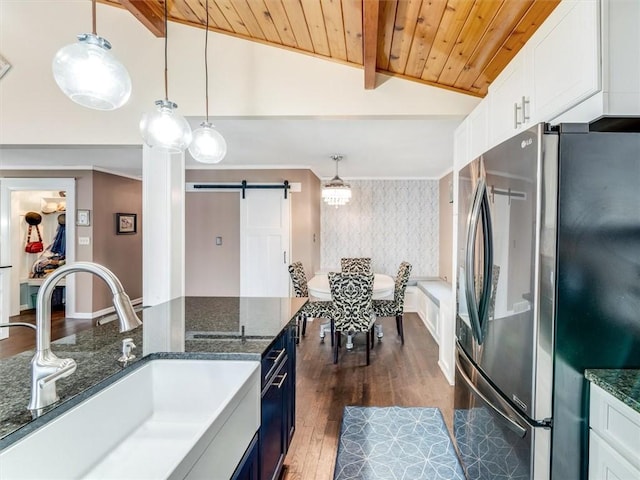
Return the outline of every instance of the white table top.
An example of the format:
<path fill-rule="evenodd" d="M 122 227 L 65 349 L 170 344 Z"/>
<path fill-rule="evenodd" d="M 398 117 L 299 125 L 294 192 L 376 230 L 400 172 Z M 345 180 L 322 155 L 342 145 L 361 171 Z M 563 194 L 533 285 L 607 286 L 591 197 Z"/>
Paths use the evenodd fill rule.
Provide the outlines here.
<path fill-rule="evenodd" d="M 310 296 L 323 300 L 331 300 L 331 293 L 327 274 L 318 274 L 308 281 L 308 288 Z M 393 278 L 387 275 L 377 273 L 374 274 L 373 299 L 385 299 L 393 295 L 395 283 Z"/>

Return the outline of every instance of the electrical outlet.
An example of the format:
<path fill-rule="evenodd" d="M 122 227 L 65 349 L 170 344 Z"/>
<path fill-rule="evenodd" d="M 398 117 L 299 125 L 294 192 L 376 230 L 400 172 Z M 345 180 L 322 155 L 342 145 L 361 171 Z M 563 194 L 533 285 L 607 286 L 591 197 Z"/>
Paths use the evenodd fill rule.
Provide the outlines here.
<path fill-rule="evenodd" d="M 90 245 L 90 237 L 78 237 L 78 244 L 81 245 Z"/>
<path fill-rule="evenodd" d="M 222 237 L 218 236 L 215 239 L 215 244 L 218 246 L 222 245 Z"/>

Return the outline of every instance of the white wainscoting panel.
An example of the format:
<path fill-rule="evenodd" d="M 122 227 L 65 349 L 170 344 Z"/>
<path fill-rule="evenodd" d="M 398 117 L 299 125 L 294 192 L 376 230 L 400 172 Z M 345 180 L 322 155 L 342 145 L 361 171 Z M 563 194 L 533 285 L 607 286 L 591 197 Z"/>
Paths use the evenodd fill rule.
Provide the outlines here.
<path fill-rule="evenodd" d="M 412 276 L 438 276 L 439 201 L 437 180 L 350 180 L 353 196 L 347 205 L 336 208 L 323 204 L 321 208 L 321 270 L 340 269 L 340 257 L 372 257 L 373 271 L 395 276 L 400 262 L 407 261 L 413 265 Z"/>

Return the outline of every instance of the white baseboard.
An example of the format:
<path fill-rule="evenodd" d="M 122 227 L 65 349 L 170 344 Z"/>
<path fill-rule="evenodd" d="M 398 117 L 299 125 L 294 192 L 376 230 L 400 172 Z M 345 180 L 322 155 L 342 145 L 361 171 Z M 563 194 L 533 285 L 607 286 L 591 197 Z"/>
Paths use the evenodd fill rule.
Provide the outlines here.
<path fill-rule="evenodd" d="M 20 305 L 19 309 L 22 313 L 22 311 L 32 309 L 32 307 L 31 306 L 27 304 L 22 304 L 24 305 Z"/>
<path fill-rule="evenodd" d="M 67 318 L 84 319 L 93 319 L 105 316 L 110 314 L 115 313 L 115 308 L 112 306 L 104 309 L 99 310 L 95 312 L 77 312 L 72 316 L 67 316 Z M 141 297 L 131 300 L 132 305 L 137 305 L 142 303 L 142 298 Z"/>
<path fill-rule="evenodd" d="M 439 359 L 438 364 L 449 384 L 453 386 L 455 383 L 455 379 L 454 372 L 449 368 L 440 360 Z"/>

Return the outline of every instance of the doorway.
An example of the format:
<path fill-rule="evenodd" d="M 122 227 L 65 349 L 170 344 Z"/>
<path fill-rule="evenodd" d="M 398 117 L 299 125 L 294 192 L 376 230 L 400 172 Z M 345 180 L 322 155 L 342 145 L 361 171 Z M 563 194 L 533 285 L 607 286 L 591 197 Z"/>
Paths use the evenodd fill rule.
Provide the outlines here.
<path fill-rule="evenodd" d="M 187 184 L 185 202 L 185 295 L 190 296 L 225 296 L 290 297 L 288 265 L 291 261 L 291 194 L 285 198 L 281 189 L 265 189 L 255 188 L 247 191 L 243 199 L 240 190 L 234 191 L 235 184 L 228 184 L 224 189 L 218 184 L 204 188 L 195 188 L 193 184 Z"/>
<path fill-rule="evenodd" d="M 45 250 L 52 243 L 57 232 L 64 235 L 66 262 L 75 262 L 75 205 L 76 187 L 74 178 L 2 178 L 0 182 L 0 265 L 0 314 L 0 322 L 7 322 L 10 316 L 18 315 L 22 309 L 34 307 L 32 294 L 37 293 L 39 280 L 32 275 L 34 263 L 38 260 L 40 253 L 25 253 L 26 228 L 25 215 L 27 211 L 34 211 L 42 216 L 40 231 Z M 64 297 L 65 317 L 75 317 L 75 282 L 72 275 L 65 279 Z M 64 212 L 64 232 L 59 232 L 61 217 Z M 0 338 L 6 338 L 9 329 L 0 329 Z M 32 240 L 37 240 L 37 235 L 32 231 Z"/>

